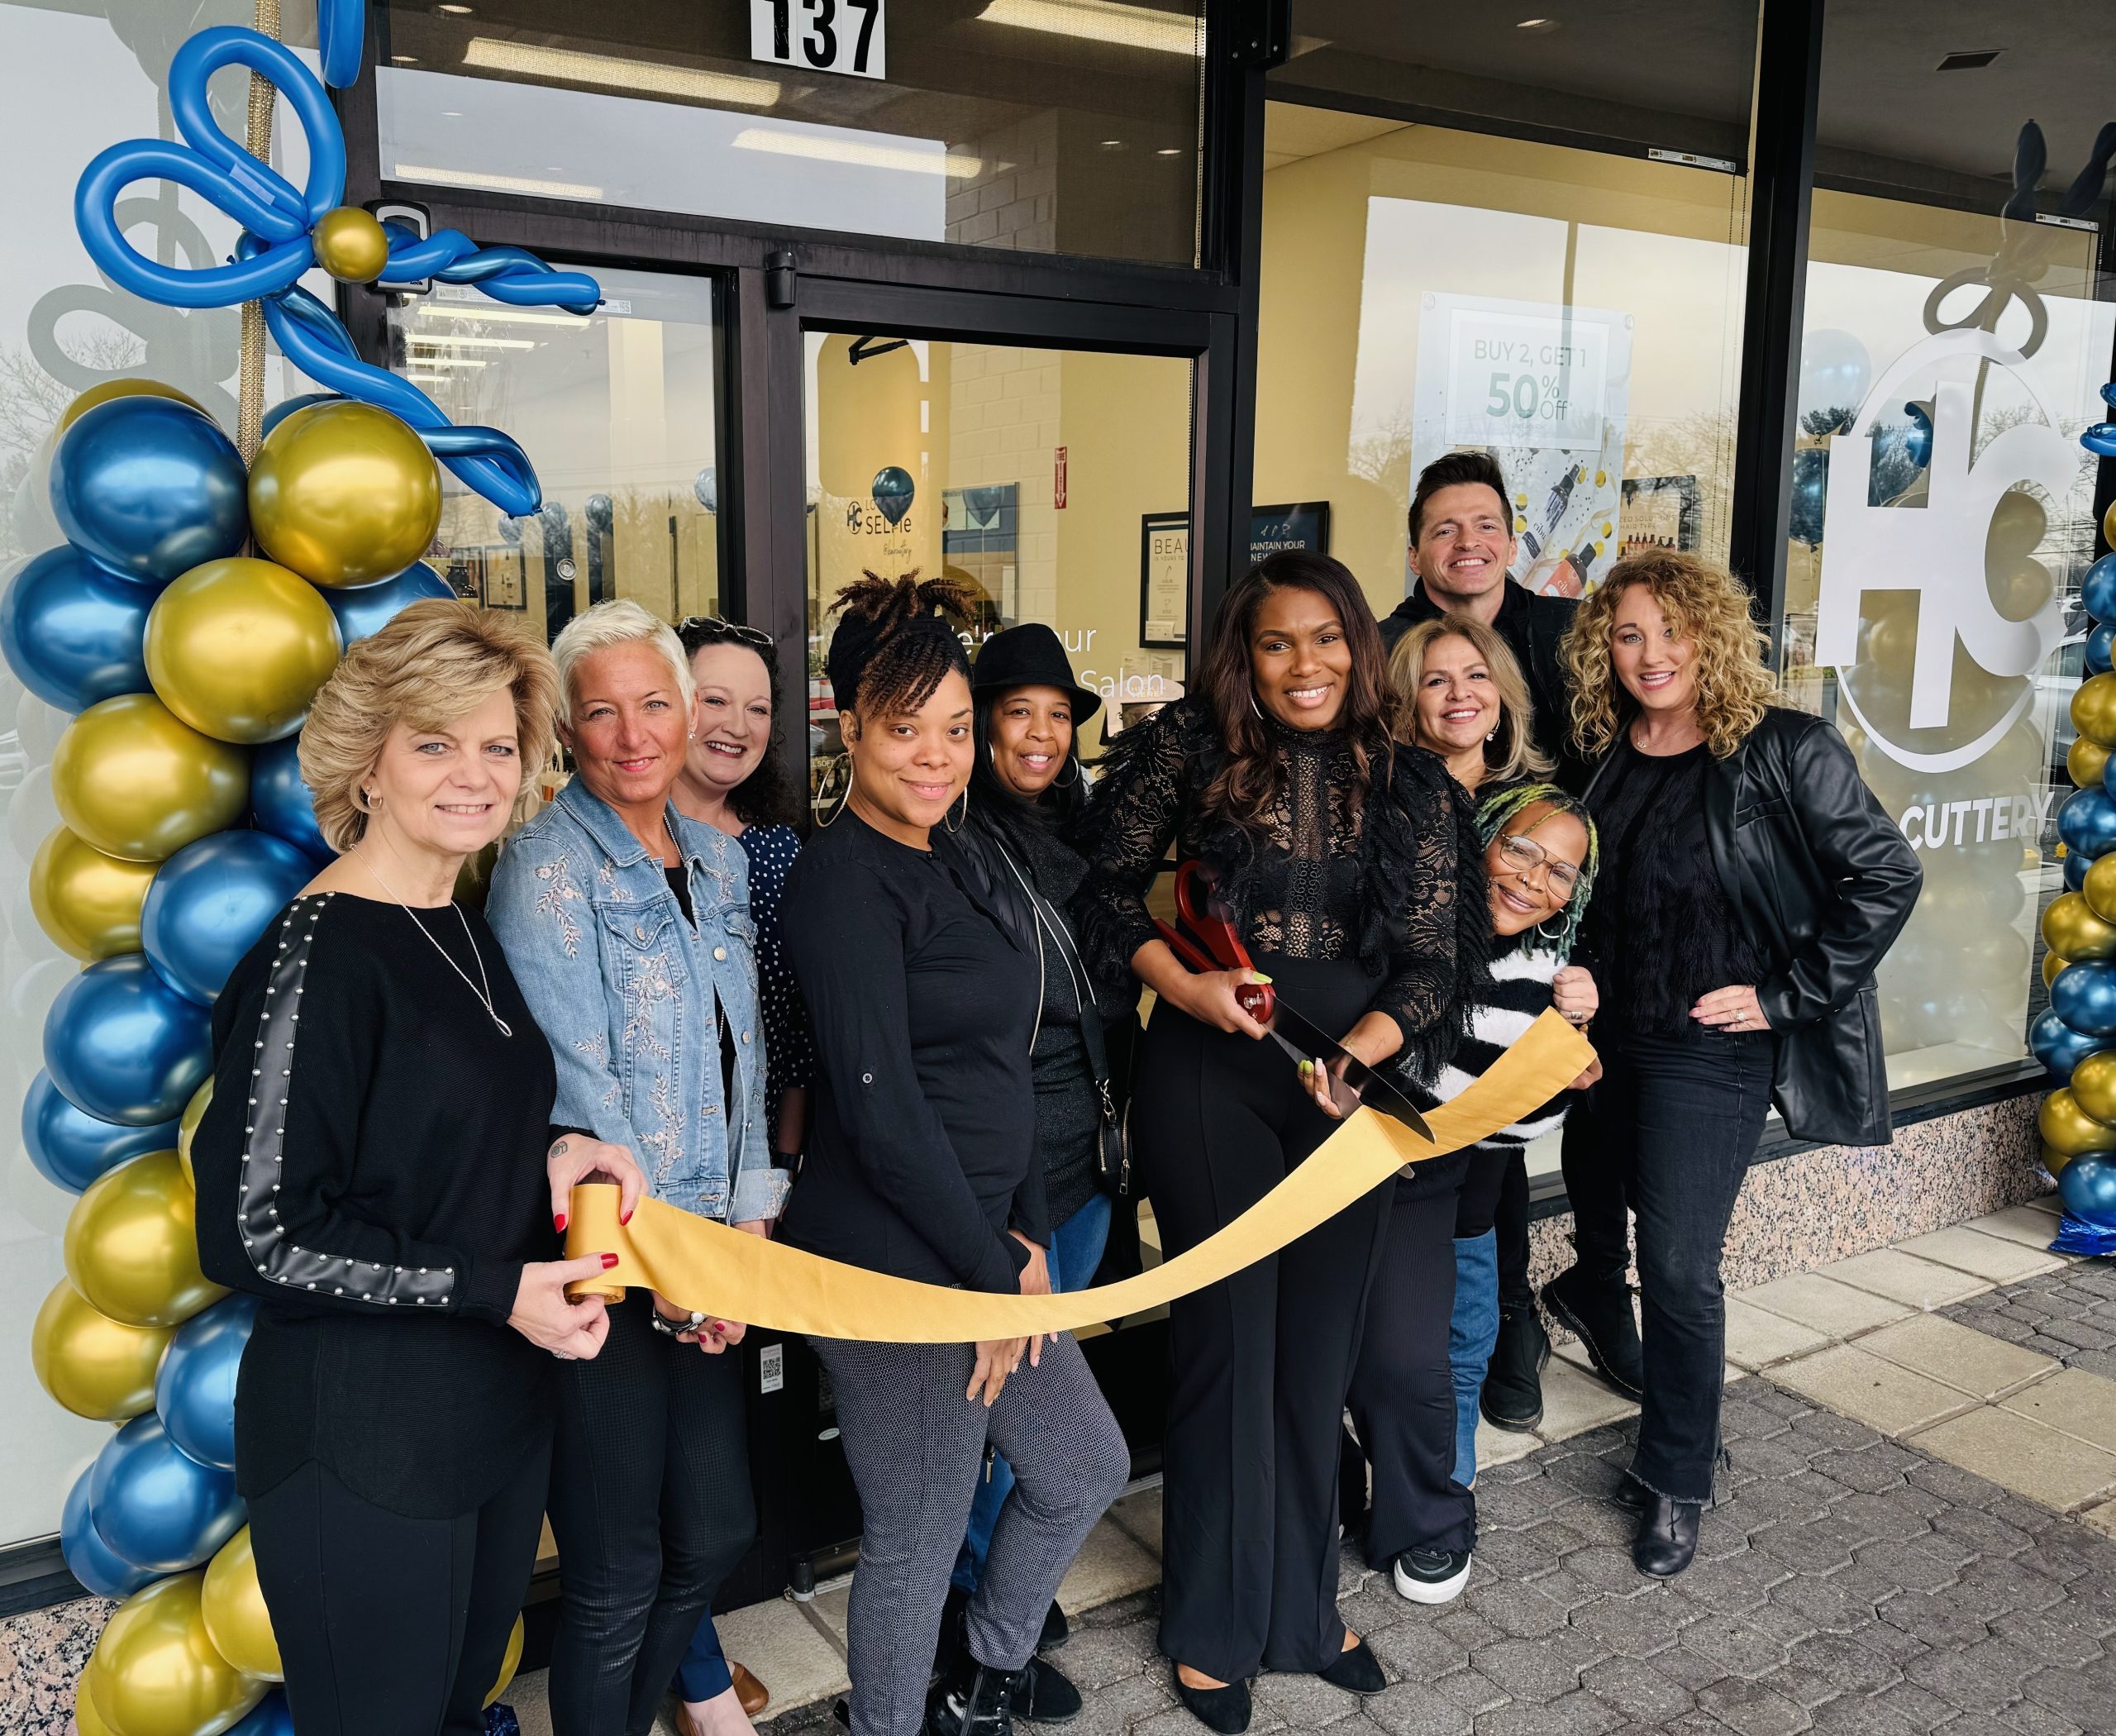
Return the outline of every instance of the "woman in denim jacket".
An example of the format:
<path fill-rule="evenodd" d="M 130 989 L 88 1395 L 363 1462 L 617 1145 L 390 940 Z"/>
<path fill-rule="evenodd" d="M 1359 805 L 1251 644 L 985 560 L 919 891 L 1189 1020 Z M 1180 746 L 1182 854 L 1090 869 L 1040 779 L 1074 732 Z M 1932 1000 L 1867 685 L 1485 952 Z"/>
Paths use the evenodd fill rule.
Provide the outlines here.
<path fill-rule="evenodd" d="M 763 1051 L 745 857 L 736 840 L 683 818 L 668 800 L 693 728 L 692 680 L 674 633 L 636 603 L 616 600 L 576 617 L 552 647 L 565 694 L 560 730 L 579 774 L 501 855 L 486 913 L 553 1052 L 558 1074 L 555 1127 L 634 1153 L 655 1198 L 766 1235 L 784 1204 L 787 1178 L 770 1166 L 766 1142 Z M 658 1296 L 614 1306 L 603 1354 L 564 1370 L 548 1514 L 560 1551 L 562 1595 L 549 1681 L 555 1736 L 646 1736 L 703 1611 L 755 1536 L 739 1358 L 722 1353 L 743 1335 L 740 1323 L 684 1314 Z"/>

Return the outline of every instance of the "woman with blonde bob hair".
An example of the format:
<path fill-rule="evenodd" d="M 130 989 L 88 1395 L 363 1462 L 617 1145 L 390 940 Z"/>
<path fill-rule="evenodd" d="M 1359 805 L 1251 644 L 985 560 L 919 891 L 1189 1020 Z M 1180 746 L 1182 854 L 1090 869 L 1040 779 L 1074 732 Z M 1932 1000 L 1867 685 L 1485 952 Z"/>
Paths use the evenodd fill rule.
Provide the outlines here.
<path fill-rule="evenodd" d="M 1725 1318 L 1719 1270 L 1726 1231 L 1767 1111 L 1775 1103 L 1791 1135 L 1824 1143 L 1886 1144 L 1890 1129 L 1873 972 L 1914 905 L 1921 877 L 1916 856 L 1866 788 L 1839 732 L 1822 719 L 1779 703 L 1746 591 L 1726 570 L 1685 552 L 1658 551 L 1617 564 L 1579 610 L 1566 641 L 1575 738 L 1596 765 L 1585 796 L 1601 840 L 1601 872 L 1581 937 L 1604 993 L 1595 1039 L 1605 1075 L 1567 1128 L 1562 1161 L 1575 1214 L 1576 1263 L 1544 1289 L 1545 1305 L 1580 1336 L 1603 1378 L 1643 1404 L 1638 1445 L 1619 1500 L 1641 1514 L 1632 1557 L 1642 1572 L 1666 1577 L 1689 1566 L 1718 1462 Z M 1643 1335 L 1633 1324 L 1627 1286 L 1627 1201 L 1636 1214 Z"/>
<path fill-rule="evenodd" d="M 1495 628 L 1466 613 L 1453 612 L 1413 625 L 1398 640 L 1387 664 L 1389 680 L 1404 702 L 1413 742 L 1441 755 L 1456 781 L 1473 795 L 1482 787 L 1548 777 L 1554 763 L 1534 745 L 1532 701 L 1518 658 Z"/>
<path fill-rule="evenodd" d="M 376 1736 L 410 1730 L 475 1734 L 533 1567 L 553 1451 L 554 1358 L 595 1358 L 608 1330 L 603 1302 L 570 1303 L 564 1286 L 614 1263 L 614 1255 L 561 1261 L 545 1215 L 559 1176 L 546 1156 L 555 1082 L 548 1047 L 484 918 L 451 899 L 463 864 L 498 837 L 551 745 L 555 681 L 549 656 L 510 624 L 460 602 L 417 602 L 351 650 L 315 699 L 298 750 L 326 837 L 341 854 L 303 890 L 237 967 L 214 1008 L 215 1090 L 193 1142 L 201 1263 L 217 1281 L 260 1299 L 236 1394 L 236 1471 L 293 1716 L 303 1728 Z"/>

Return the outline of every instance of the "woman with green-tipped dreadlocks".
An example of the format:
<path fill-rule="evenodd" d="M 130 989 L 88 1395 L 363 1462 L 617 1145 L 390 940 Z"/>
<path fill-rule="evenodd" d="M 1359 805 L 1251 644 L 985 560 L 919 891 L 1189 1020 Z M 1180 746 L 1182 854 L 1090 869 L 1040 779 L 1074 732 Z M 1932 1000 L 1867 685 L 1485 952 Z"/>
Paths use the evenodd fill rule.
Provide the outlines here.
<path fill-rule="evenodd" d="M 1406 1472 L 1415 1419 L 1428 1407 L 1452 1403 L 1456 1447 L 1453 1482 L 1464 1492 L 1473 1484 L 1478 1398 L 1499 1323 L 1496 1265 L 1462 1262 L 1459 1239 L 1450 1347 L 1451 1393 L 1428 1368 L 1406 1366 L 1399 1350 L 1413 1336 L 1394 1329 L 1404 1310 L 1432 1306 L 1432 1275 L 1389 1250 L 1370 1294 L 1365 1329 L 1348 1401 L 1373 1476 L 1367 1558 L 1395 1562 L 1395 1588 L 1413 1602 L 1449 1602 L 1467 1579 L 1475 1533 L 1474 1500 L 1456 1497 L 1443 1512 Z M 1478 808 L 1493 939 L 1490 994 L 1470 1009 L 1468 1035 L 1434 1078 L 1411 1088 L 1421 1107 L 1429 1109 L 1467 1089 L 1553 1002 L 1553 980 L 1565 963 L 1591 890 L 1599 855 L 1593 821 L 1580 802 L 1552 785 L 1528 782 L 1490 794 Z M 1503 1175 L 1529 1141 L 1558 1127 L 1570 1105 L 1570 1093 L 1594 1083 L 1598 1065 L 1551 1102 L 1475 1147 L 1462 1185 L 1465 1204 L 1480 1195 L 1495 1203 Z M 1483 1240 L 1491 1238 L 1488 1205 Z"/>

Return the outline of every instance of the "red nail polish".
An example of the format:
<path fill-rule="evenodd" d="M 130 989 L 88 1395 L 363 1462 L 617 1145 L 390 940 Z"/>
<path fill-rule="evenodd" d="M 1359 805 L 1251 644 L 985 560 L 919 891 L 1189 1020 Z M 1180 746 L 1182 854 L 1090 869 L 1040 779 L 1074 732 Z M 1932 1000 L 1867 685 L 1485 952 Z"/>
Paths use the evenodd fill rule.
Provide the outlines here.
<path fill-rule="evenodd" d="M 621 1227 L 628 1225 L 633 1215 L 633 1211 L 627 1211 L 621 1214 L 620 1220 Z"/>
<path fill-rule="evenodd" d="M 612 1252 L 603 1252 L 601 1257 L 603 1269 L 607 1271 L 615 1267 L 619 1262 L 619 1257 Z"/>
<path fill-rule="evenodd" d="M 554 1214 L 554 1226 L 556 1232 L 563 1233 L 567 1227 L 568 1219 L 565 1213 Z"/>

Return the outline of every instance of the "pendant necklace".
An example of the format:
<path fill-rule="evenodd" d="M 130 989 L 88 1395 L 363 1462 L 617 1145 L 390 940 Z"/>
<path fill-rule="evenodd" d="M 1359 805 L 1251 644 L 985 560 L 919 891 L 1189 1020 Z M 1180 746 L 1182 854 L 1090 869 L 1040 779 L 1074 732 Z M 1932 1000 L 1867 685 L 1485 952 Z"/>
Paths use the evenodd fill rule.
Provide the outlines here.
<path fill-rule="evenodd" d="M 393 891 L 364 852 L 360 854 L 363 864 L 379 885 L 400 908 L 482 1004 L 502 1037 L 512 1037 L 512 1027 L 498 1014 L 494 1005 L 483 956 L 460 907 L 450 901 L 460 918 L 472 951 L 479 966 L 480 983 L 474 983 L 421 920 L 408 903 Z"/>

